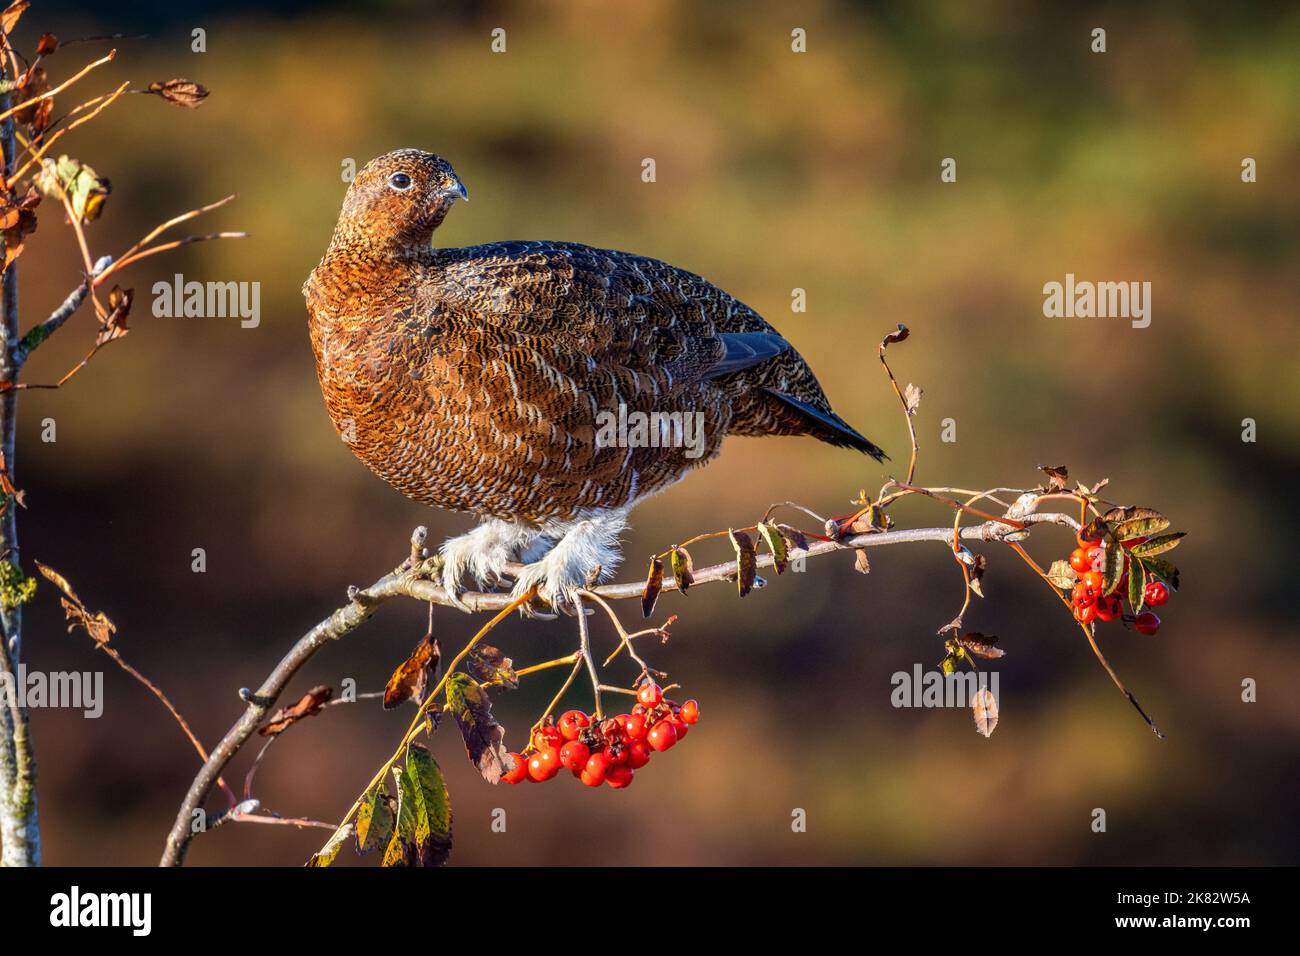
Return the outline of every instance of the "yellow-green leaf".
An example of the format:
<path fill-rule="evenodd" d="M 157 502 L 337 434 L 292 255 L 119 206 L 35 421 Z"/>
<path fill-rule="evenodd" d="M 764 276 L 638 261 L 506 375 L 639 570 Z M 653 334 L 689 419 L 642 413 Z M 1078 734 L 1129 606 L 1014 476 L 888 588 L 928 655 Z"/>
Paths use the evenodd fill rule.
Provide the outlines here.
<path fill-rule="evenodd" d="M 773 557 L 774 567 L 778 575 L 783 574 L 788 565 L 785 539 L 781 532 L 774 526 L 766 522 L 759 522 L 757 529 L 768 547 Z"/>
<path fill-rule="evenodd" d="M 1186 533 L 1182 532 L 1177 532 L 1154 537 L 1145 542 L 1133 546 L 1130 550 L 1131 555 L 1141 557 L 1151 557 L 1171 550 L 1177 546 Z"/>

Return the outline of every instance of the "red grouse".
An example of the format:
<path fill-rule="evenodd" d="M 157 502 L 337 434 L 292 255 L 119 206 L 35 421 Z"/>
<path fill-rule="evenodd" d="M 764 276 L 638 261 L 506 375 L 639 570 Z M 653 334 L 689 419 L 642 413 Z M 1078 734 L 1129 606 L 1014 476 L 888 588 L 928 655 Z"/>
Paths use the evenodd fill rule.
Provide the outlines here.
<path fill-rule="evenodd" d="M 512 561 L 525 564 L 512 585 L 518 594 L 536 585 L 544 602 L 567 610 L 569 589 L 585 584 L 595 570 L 608 574 L 619 561 L 618 538 L 635 503 L 664 489 L 716 456 L 726 435 L 805 435 L 882 458 L 883 452 L 836 415 L 804 359 L 758 313 L 693 273 L 638 255 L 563 242 L 509 241 L 456 249 L 435 249 L 430 239 L 457 199 L 468 199 L 466 189 L 446 159 L 408 148 L 388 153 L 365 165 L 348 189 L 331 243 L 304 286 L 312 345 L 327 411 L 346 444 L 373 471 L 413 500 L 479 516 L 478 527 L 443 544 L 443 584 L 457 603 L 467 574 L 481 586 L 496 586 Z"/>

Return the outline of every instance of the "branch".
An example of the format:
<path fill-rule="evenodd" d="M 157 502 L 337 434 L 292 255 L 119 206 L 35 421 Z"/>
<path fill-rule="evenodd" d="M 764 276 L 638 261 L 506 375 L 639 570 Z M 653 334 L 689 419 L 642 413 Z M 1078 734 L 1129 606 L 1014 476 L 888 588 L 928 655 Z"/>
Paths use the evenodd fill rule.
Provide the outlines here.
<path fill-rule="evenodd" d="M 112 263 L 112 257 L 107 255 L 102 257 L 94 264 L 91 275 L 83 279 L 81 283 L 50 316 L 38 325 L 28 330 L 14 350 L 12 360 L 15 366 L 21 367 L 33 351 L 64 324 L 76 311 L 84 301 L 90 291 L 93 280 L 105 271 Z"/>
<path fill-rule="evenodd" d="M 190 787 L 178 811 L 160 865 L 180 866 L 195 832 L 192 821 L 226 767 L 256 731 L 296 673 L 323 647 L 348 635 L 367 621 L 382 604 L 398 596 L 450 607 L 456 606 L 443 588 L 425 575 L 436 576 L 436 558 L 421 562 L 409 560 L 365 589 L 349 589 L 349 601 L 303 635 L 255 692 L 240 691 L 249 706 L 214 749 Z M 951 526 L 858 534 L 835 541 L 810 542 L 805 557 L 890 545 L 932 541 L 951 546 L 954 530 Z M 1028 530 L 1013 529 L 997 521 L 961 528 L 961 538 L 979 541 L 1009 541 L 1027 536 Z M 498 612 L 518 602 L 507 593 L 471 593 L 461 594 L 461 600 L 473 612 Z M 640 581 L 591 587 L 585 591 L 604 600 L 640 599 L 645 586 Z M 734 580 L 739 568 L 733 560 L 695 571 L 692 587 L 709 582 Z M 1078 530 L 1078 521 L 1062 513 L 1026 514 L 1022 519 L 1027 526 L 1050 523 Z M 757 556 L 759 568 L 772 565 L 770 553 Z M 574 663 L 573 677 L 588 663 L 582 655 Z M 664 581 L 663 590 L 677 590 L 677 582 L 670 577 Z M 422 539 L 422 527 L 413 538 Z"/>

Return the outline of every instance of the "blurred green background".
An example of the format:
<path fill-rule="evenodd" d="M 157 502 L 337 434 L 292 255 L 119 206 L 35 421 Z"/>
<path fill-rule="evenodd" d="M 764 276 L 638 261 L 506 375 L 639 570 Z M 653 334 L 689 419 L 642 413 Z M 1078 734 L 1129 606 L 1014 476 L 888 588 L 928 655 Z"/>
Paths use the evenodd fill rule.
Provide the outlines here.
<path fill-rule="evenodd" d="M 647 554 L 700 531 L 753 523 L 770 502 L 792 498 L 828 515 L 906 466 L 907 432 L 874 353 L 882 332 L 903 321 L 914 335 L 891 354 L 897 375 L 926 389 L 918 420 L 922 483 L 971 487 L 1035 484 L 1037 463 L 1066 463 L 1084 481 L 1110 476 L 1112 498 L 1159 507 L 1190 535 L 1176 556 L 1185 580 L 1157 638 L 1104 626 L 1102 647 L 1170 739 L 1157 741 L 1109 682 L 1060 604 L 1009 551 L 995 549 L 969 627 L 1001 636 L 1002 720 L 991 740 L 976 736 L 968 710 L 894 710 L 889 675 L 942 657 L 937 630 L 960 605 L 961 582 L 941 545 L 875 551 L 865 578 L 846 556 L 819 559 L 741 602 L 724 586 L 661 600 L 658 614 L 680 614 L 671 643 L 651 656 L 703 704 L 694 736 L 619 793 L 570 784 L 494 789 L 477 779 L 453 730 L 436 736 L 456 812 L 455 864 L 1278 864 L 1298 861 L 1297 709 L 1291 497 L 1297 462 L 1296 306 L 1300 292 L 1300 16 L 1292 9 L 1103 5 L 1066 11 L 1016 3 L 577 3 L 242 5 L 188 3 L 76 6 L 36 3 L 17 36 L 148 32 L 58 102 L 63 109 L 120 83 L 190 76 L 214 91 L 196 113 L 130 96 L 59 144 L 115 183 L 104 217 L 87 230 L 94 253 L 120 252 L 158 219 L 235 191 L 240 197 L 199 227 L 250 230 L 252 239 L 196 246 L 133 268 L 134 328 L 61 391 L 23 394 L 17 474 L 30 506 L 20 517 L 24 556 L 54 565 L 117 623 L 119 651 L 166 689 L 208 743 L 239 715 L 238 687 L 255 686 L 299 634 L 402 558 L 411 527 L 426 522 L 437 540 L 469 524 L 404 500 L 352 458 L 324 415 L 308 344 L 300 285 L 325 248 L 343 194 L 342 163 L 411 145 L 449 157 L 473 195 L 436 234 L 441 245 L 543 237 L 632 250 L 696 270 L 765 314 L 811 362 L 840 414 L 895 455 L 888 467 L 805 439 L 732 439 L 718 462 L 635 512 L 624 577 L 639 577 Z M 46 856 L 51 864 L 153 864 L 197 760 L 158 702 L 64 627 L 54 590 L 44 584 L 27 615 L 26 663 L 37 670 L 105 668 L 106 715 L 34 711 Z M 275 745 L 258 774 L 256 796 L 282 814 L 337 819 L 393 746 L 411 715 L 366 703 L 308 720 Z M 386 605 L 362 631 L 319 654 L 288 695 L 348 677 L 375 691 L 423 633 L 424 607 Z M 1042 286 L 1070 272 L 1083 279 L 1152 281 L 1154 323 L 1044 318 Z M 152 318 L 150 287 L 179 271 L 188 279 L 261 282 L 262 321 Z M 20 263 L 25 323 L 43 318 L 76 283 L 81 256 L 49 203 Z M 298 864 L 321 843 L 322 831 L 233 825 L 195 841 L 192 864 Z M 94 321 L 86 308 L 25 369 L 26 381 L 54 380 L 89 348 Z M 572 624 L 509 624 L 496 641 L 521 665 L 567 652 Z M 496 702 L 513 747 L 559 683 L 558 670 Z M 434 625 L 445 649 L 461 646 L 478 621 L 440 609 Z M 65 47 L 46 65 L 61 79 L 107 44 Z M 894 513 L 905 524 L 945 524 L 941 506 L 907 502 Z M 1030 543 L 1042 562 L 1068 553 L 1069 535 L 1046 530 Z M 939 183 L 942 158 L 957 158 L 958 182 Z M 490 832 L 492 808 L 508 809 L 508 833 Z M 1108 29 L 1108 52 L 1089 52 L 1094 26 Z M 1240 182 L 1245 156 L 1258 160 L 1259 183 Z M 1240 702 L 1245 677 L 1259 681 L 1259 703 Z M 207 30 L 207 53 L 189 52 L 192 28 Z M 807 810 L 808 833 L 791 833 L 791 809 Z M 794 27 L 808 31 L 808 53 L 790 52 Z M 640 181 L 642 158 L 657 160 L 658 183 Z M 507 53 L 489 52 L 494 27 L 507 30 Z M 1259 442 L 1240 441 L 1244 417 L 1258 421 Z M 790 312 L 794 287 L 807 289 L 808 312 Z M 1092 809 L 1107 810 L 1107 833 L 1090 832 Z M 208 572 L 191 573 L 194 547 L 207 549 Z M 940 420 L 951 417 L 959 440 L 939 442 Z M 45 418 L 57 421 L 57 443 L 40 440 Z"/>

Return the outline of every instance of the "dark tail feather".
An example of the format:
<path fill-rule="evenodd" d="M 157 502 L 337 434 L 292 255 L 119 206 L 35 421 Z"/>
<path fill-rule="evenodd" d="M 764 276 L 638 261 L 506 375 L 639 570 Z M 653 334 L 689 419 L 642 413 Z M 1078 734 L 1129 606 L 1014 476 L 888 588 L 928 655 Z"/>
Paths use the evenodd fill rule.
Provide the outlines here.
<path fill-rule="evenodd" d="M 833 412 L 823 410 L 779 391 L 768 388 L 764 390 L 798 415 L 808 426 L 808 434 L 832 445 L 854 449 L 869 455 L 879 461 L 889 458 L 884 451 L 859 433 Z"/>

